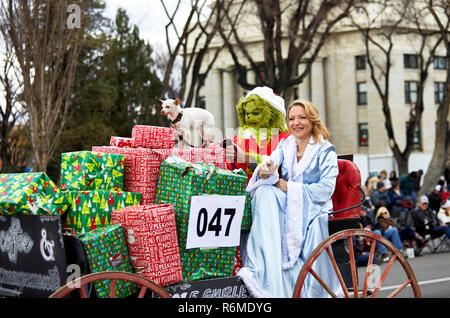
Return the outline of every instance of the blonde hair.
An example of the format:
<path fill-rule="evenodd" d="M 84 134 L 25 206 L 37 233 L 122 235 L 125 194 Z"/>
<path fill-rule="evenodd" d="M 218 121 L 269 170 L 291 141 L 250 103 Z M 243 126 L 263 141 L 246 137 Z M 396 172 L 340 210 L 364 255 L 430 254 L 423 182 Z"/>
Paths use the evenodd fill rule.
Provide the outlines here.
<path fill-rule="evenodd" d="M 381 213 L 386 212 L 389 218 L 390 218 L 390 214 L 388 210 L 385 206 L 381 206 L 377 211 L 375 218 L 375 222 L 377 222 L 378 219 L 381 214 Z"/>
<path fill-rule="evenodd" d="M 329 132 L 324 123 L 321 121 L 317 107 L 310 102 L 305 100 L 294 100 L 289 106 L 287 112 L 287 116 L 288 118 L 291 108 L 296 106 L 300 106 L 304 108 L 306 116 L 312 123 L 312 135 L 316 143 L 320 143 L 320 136 L 322 136 L 324 140 L 329 140 Z"/>

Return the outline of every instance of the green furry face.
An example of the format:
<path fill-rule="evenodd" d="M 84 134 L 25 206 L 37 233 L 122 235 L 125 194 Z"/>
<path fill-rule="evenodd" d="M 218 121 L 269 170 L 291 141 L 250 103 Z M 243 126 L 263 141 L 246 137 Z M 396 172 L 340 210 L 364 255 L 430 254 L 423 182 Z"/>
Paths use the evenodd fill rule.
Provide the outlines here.
<path fill-rule="evenodd" d="M 254 128 L 269 128 L 267 129 L 278 128 L 280 132 L 288 131 L 287 129 L 284 116 L 269 103 L 257 95 L 251 95 L 247 98 L 241 98 L 236 107 L 240 123 L 241 129 Z"/>

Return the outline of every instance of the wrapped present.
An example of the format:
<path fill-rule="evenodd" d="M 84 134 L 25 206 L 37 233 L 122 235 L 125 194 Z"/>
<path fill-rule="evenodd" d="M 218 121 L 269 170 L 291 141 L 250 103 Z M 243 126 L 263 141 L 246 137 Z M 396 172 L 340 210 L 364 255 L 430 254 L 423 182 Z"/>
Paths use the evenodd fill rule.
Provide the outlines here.
<path fill-rule="evenodd" d="M 43 172 L 37 172 L 35 173 L 22 173 L 0 174 L 0 214 L 14 214 L 37 215 L 61 215 L 66 211 L 69 205 L 63 194 L 57 187 L 53 181 Z"/>
<path fill-rule="evenodd" d="M 180 148 L 164 149 L 134 148 L 127 148 L 108 146 L 93 147 L 92 150 L 96 152 L 101 152 L 113 154 L 120 154 L 124 155 L 124 183 L 123 187 L 124 191 L 134 192 L 138 192 L 142 193 L 141 204 L 146 205 L 154 204 L 161 163 L 165 159 L 170 156 L 176 156 L 190 162 L 200 162 L 211 163 L 220 168 L 226 168 L 225 153 L 224 149 L 216 144 L 203 149 L 199 148 Z"/>
<path fill-rule="evenodd" d="M 192 196 L 211 194 L 231 196 L 244 196 L 247 180 L 245 173 L 241 170 L 234 172 L 218 168 L 210 164 L 193 164 L 174 157 L 170 157 L 162 162 L 155 202 L 160 203 L 173 204 L 174 208 L 183 274 L 183 280 L 188 281 L 216 277 L 225 277 L 232 276 L 236 260 L 237 246 L 216 248 L 187 248 L 188 229 Z M 198 217 L 197 231 L 224 229 L 226 224 L 220 224 L 220 215 L 215 216 L 209 221 Z M 252 221 L 249 209 L 244 209 L 244 215 L 240 228 L 247 228 Z"/>
<path fill-rule="evenodd" d="M 174 147 L 175 143 L 175 136 L 176 130 L 172 128 L 153 126 L 139 125 L 135 125 L 132 130 L 132 136 L 134 147 L 139 147 L 161 149 L 169 149 Z"/>
<path fill-rule="evenodd" d="M 120 210 L 116 210 L 111 213 L 111 220 L 113 224 L 122 224 L 132 263 L 135 269 L 142 268 L 141 275 L 153 281 L 161 286 L 165 286 L 182 281 L 182 275 L 175 219 L 172 204 L 162 204 L 160 205 L 141 205 L 128 207 Z"/>
<path fill-rule="evenodd" d="M 107 191 L 103 190 L 91 190 L 87 191 L 67 191 L 64 193 L 67 201 L 71 203 L 70 209 L 67 214 L 66 222 L 66 226 L 71 227 L 75 233 L 85 233 L 104 226 L 111 224 L 111 212 L 125 207 L 139 204 L 141 196 L 141 193 Z"/>
<path fill-rule="evenodd" d="M 123 155 L 115 154 L 108 154 L 97 152 L 82 151 L 78 152 L 63 153 L 61 156 L 61 175 L 60 186 L 62 190 L 92 190 L 96 189 L 103 190 L 122 190 L 123 183 L 124 160 Z"/>
<path fill-rule="evenodd" d="M 115 136 L 111 136 L 110 140 L 110 144 L 111 146 L 124 147 L 134 147 L 134 142 L 132 138 L 120 137 Z"/>
<path fill-rule="evenodd" d="M 120 224 L 116 224 L 96 229 L 79 237 L 83 244 L 83 248 L 87 258 L 91 272 L 120 271 L 129 272 L 133 272 L 133 268 L 131 262 L 125 238 Z M 116 298 L 123 298 L 131 295 L 137 291 L 137 287 L 135 283 L 118 279 L 116 287 Z M 111 280 L 103 280 L 94 282 L 95 291 L 98 297 L 103 298 L 109 297 Z"/>

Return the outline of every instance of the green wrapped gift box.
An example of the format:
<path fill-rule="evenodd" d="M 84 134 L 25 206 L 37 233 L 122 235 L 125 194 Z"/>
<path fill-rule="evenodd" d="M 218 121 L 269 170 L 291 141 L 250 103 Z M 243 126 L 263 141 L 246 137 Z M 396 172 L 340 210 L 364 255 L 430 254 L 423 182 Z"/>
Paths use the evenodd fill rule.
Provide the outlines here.
<path fill-rule="evenodd" d="M 95 229 L 96 228 L 111 224 L 111 211 L 118 210 L 128 206 L 139 205 L 141 198 L 141 193 L 108 191 L 102 190 L 89 190 L 87 191 L 65 191 L 66 200 L 71 203 L 71 205 L 67 214 L 66 225 L 71 228 L 77 233 L 85 233 Z"/>
<path fill-rule="evenodd" d="M 111 225 L 96 229 L 79 237 L 83 244 L 83 248 L 89 264 L 91 272 L 118 271 L 133 272 L 133 269 L 128 249 L 122 227 L 119 223 L 115 225 Z M 123 298 L 131 295 L 137 291 L 137 285 L 129 281 L 118 280 L 116 287 L 116 297 Z M 94 286 L 98 297 L 103 298 L 109 297 L 111 280 L 95 281 Z"/>
<path fill-rule="evenodd" d="M 211 164 L 193 164 L 176 157 L 168 157 L 161 165 L 156 195 L 155 203 L 171 203 L 174 207 L 184 282 L 208 278 L 232 276 L 235 263 L 236 247 L 208 248 L 186 248 L 191 200 L 192 196 L 207 194 L 232 195 L 246 195 L 246 189 L 247 177 L 243 171 L 234 172 L 218 168 Z M 247 203 L 240 229 L 248 229 L 251 223 L 251 215 Z"/>
<path fill-rule="evenodd" d="M 67 210 L 68 204 L 63 193 L 58 189 L 53 181 L 43 172 L 36 172 L 34 173 L 22 173 L 0 174 L 0 214 L 13 214 L 36 215 L 61 215 Z"/>
<path fill-rule="evenodd" d="M 61 156 L 61 175 L 60 186 L 63 191 L 68 190 L 108 190 L 119 191 L 123 189 L 124 169 L 124 156 L 119 154 L 109 154 L 87 151 L 82 151 L 78 152 L 63 153 Z"/>

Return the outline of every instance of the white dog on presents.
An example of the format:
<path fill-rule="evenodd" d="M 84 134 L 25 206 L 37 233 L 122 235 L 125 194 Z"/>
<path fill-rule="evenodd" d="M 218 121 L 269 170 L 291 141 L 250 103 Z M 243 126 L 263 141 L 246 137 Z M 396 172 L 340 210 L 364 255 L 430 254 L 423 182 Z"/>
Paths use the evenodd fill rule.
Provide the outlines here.
<path fill-rule="evenodd" d="M 215 120 L 213 115 L 207 110 L 200 108 L 182 108 L 179 99 L 168 99 L 164 101 L 160 100 L 162 103 L 161 115 L 167 115 L 171 123 L 171 127 L 175 128 L 177 132 L 177 139 L 182 142 L 178 142 L 178 146 L 191 146 L 191 132 L 197 132 L 202 137 L 203 141 L 202 147 L 210 144 L 212 140 L 215 127 Z"/>

